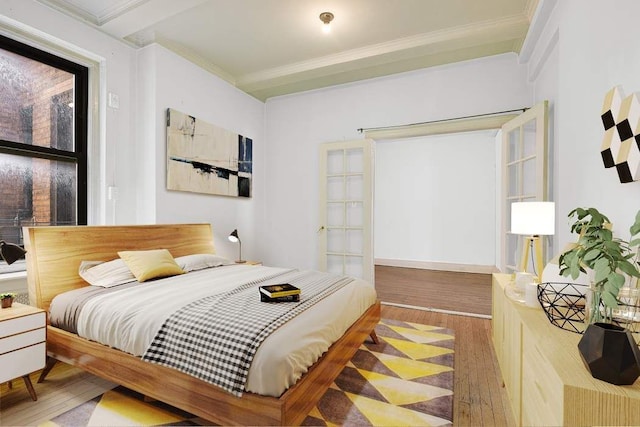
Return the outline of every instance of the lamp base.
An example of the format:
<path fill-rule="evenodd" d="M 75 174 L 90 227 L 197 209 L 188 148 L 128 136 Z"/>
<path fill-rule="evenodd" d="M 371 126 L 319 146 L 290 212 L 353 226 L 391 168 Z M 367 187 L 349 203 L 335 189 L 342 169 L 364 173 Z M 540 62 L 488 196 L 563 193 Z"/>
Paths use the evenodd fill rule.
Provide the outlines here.
<path fill-rule="evenodd" d="M 244 260 L 236 260 L 235 263 L 240 264 L 246 263 L 248 261 Z"/>
<path fill-rule="evenodd" d="M 519 268 L 520 272 L 528 272 L 528 261 L 530 253 L 530 248 L 533 248 L 535 252 L 535 264 L 533 264 L 533 268 L 536 273 L 539 284 L 542 280 L 542 274 L 544 266 L 543 263 L 542 248 L 541 237 L 537 235 L 523 237 L 523 248 L 521 262 Z"/>

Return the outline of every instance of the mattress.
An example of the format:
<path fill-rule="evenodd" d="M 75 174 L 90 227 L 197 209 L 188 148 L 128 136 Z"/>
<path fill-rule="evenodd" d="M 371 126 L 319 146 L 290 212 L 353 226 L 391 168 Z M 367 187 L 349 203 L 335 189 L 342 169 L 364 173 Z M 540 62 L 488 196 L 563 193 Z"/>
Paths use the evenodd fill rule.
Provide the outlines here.
<path fill-rule="evenodd" d="M 167 317 L 182 307 L 200 299 L 230 291 L 242 284 L 289 270 L 275 267 L 240 265 L 230 265 L 190 272 L 186 274 L 144 283 L 132 283 L 110 288 L 98 288 L 90 286 L 62 294 L 54 299 L 50 308 L 50 321 L 52 325 L 76 333 L 80 336 L 137 356 L 144 354 Z M 258 349 L 253 360 L 245 387 L 246 391 L 268 396 L 279 396 L 299 379 L 308 369 L 376 300 L 376 293 L 372 285 L 364 281 L 356 279 L 290 320 L 270 335 Z"/>

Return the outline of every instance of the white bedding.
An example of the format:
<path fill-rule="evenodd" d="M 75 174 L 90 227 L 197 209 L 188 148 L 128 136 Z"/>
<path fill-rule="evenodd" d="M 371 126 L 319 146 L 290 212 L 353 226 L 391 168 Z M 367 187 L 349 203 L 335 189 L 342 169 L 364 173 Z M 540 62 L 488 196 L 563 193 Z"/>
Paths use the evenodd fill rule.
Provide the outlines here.
<path fill-rule="evenodd" d="M 138 356 L 143 354 L 168 316 L 183 306 L 203 297 L 228 291 L 239 285 L 286 269 L 261 266 L 235 265 L 197 271 L 98 296 L 88 301 L 84 306 L 78 320 L 78 335 Z M 263 342 L 255 355 L 245 387 L 246 391 L 269 396 L 279 396 L 299 379 L 307 370 L 376 300 L 376 294 L 372 285 L 361 280 L 355 280 L 287 323 L 277 330 Z"/>

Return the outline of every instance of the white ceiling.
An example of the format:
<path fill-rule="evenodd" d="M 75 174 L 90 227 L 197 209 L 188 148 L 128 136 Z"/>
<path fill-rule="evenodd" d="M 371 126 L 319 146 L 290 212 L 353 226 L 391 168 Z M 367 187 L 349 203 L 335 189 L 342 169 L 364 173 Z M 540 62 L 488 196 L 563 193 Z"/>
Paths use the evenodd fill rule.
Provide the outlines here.
<path fill-rule="evenodd" d="M 261 100 L 280 95 L 507 52 L 519 52 L 539 0 L 37 0 L 42 3 L 86 22 L 122 41 L 140 47 L 153 43 L 158 43 L 226 80 L 246 92 Z M 335 16 L 330 34 L 323 34 L 319 14 L 330 10 Z"/>

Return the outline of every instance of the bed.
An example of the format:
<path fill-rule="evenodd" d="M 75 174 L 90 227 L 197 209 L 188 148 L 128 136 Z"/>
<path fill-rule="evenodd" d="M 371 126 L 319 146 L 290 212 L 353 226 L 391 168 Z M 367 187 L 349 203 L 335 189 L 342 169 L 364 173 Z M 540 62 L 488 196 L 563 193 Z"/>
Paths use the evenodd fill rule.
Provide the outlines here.
<path fill-rule="evenodd" d="M 301 423 L 359 347 L 369 337 L 376 342 L 374 328 L 380 318 L 380 304 L 376 300 L 353 323 L 306 372 L 297 382 L 277 397 L 247 392 L 238 397 L 216 386 L 174 369 L 145 361 L 139 357 L 83 338 L 75 334 L 49 325 L 47 332 L 47 353 L 49 358 L 42 380 L 57 360 L 77 366 L 96 375 L 177 407 L 213 422 L 221 424 L 258 425 L 291 425 Z M 30 303 L 47 311 L 55 296 L 88 285 L 78 274 L 79 263 L 86 260 L 108 261 L 118 257 L 118 251 L 127 250 L 134 251 L 167 248 L 175 258 L 192 254 L 215 253 L 210 224 L 179 224 L 172 225 L 44 227 L 24 227 Z"/>

